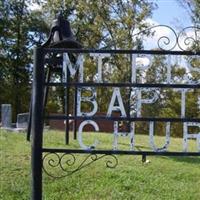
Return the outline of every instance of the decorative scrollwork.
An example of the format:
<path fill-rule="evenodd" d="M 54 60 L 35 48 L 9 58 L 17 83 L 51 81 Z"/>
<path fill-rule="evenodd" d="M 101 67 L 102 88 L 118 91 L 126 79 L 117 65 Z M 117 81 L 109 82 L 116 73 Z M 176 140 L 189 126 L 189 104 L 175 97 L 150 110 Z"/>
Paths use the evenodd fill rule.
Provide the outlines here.
<path fill-rule="evenodd" d="M 104 158 L 108 158 L 105 162 L 106 167 L 111 168 L 115 168 L 118 164 L 118 160 L 116 156 L 114 155 L 106 155 L 108 154 L 103 155 L 91 154 L 87 155 L 84 159 L 81 160 L 76 158 L 81 155 L 79 155 L 64 153 L 48 153 L 44 155 L 43 160 L 43 169 L 45 173 L 49 176 L 53 178 L 62 178 L 70 175 L 82 169 L 99 160 Z"/>
<path fill-rule="evenodd" d="M 157 41 L 157 45 L 159 49 L 164 50 L 173 50 L 176 46 L 177 39 L 177 35 L 175 31 L 171 27 L 163 25 L 157 25 L 159 26 L 151 27 L 155 29 L 156 28 L 160 28 L 160 31 L 163 27 L 164 28 L 167 30 L 163 32 L 166 34 L 168 35 L 159 36 Z"/>
<path fill-rule="evenodd" d="M 189 26 L 191 27 L 187 27 L 182 30 L 179 34 L 177 38 L 177 42 L 180 49 L 183 50 L 183 51 L 188 49 L 189 48 L 193 47 L 193 49 L 198 50 L 200 50 L 200 27 Z"/>
<path fill-rule="evenodd" d="M 152 48 L 157 48 L 161 50 L 169 50 L 167 51 L 176 50 L 181 50 L 183 51 L 191 49 L 191 47 L 196 51 L 200 51 L 200 27 L 197 27 L 193 26 L 187 27 L 178 32 L 177 32 L 172 28 L 170 26 L 164 25 L 156 25 L 137 33 L 132 36 L 137 38 L 141 36 L 146 38 L 149 43 L 148 39 L 154 39 L 154 44 L 157 44 L 157 46 L 153 46 Z M 149 36 L 144 36 L 147 34 Z"/>

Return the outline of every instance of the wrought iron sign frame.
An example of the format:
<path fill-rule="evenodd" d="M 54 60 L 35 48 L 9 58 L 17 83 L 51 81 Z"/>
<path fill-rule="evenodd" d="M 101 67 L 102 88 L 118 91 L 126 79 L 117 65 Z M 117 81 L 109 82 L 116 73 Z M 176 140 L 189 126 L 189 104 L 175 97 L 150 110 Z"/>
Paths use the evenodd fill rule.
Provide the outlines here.
<path fill-rule="evenodd" d="M 165 83 L 139 83 L 132 81 L 129 83 L 108 83 L 100 82 L 86 83 L 78 81 L 75 83 L 69 82 L 69 70 L 67 67 L 67 77 L 65 82 L 57 83 L 49 83 L 45 78 L 45 64 L 47 61 L 44 55 L 52 53 L 55 54 L 71 53 L 80 54 L 96 54 L 100 55 L 109 54 L 126 54 L 131 56 L 138 55 L 151 55 L 200 56 L 200 51 L 189 51 L 185 50 L 177 51 L 158 49 L 160 50 L 107 50 L 85 49 L 75 49 L 55 48 L 37 47 L 34 52 L 34 75 L 33 88 L 32 111 L 32 124 L 31 128 L 32 138 L 32 200 L 42 200 L 42 168 L 46 174 L 55 178 L 46 168 L 46 163 L 51 167 L 60 167 L 65 173 L 65 175 L 58 175 L 57 178 L 64 177 L 72 174 L 98 160 L 107 157 L 111 159 L 106 161 L 106 166 L 112 168 L 116 167 L 118 163 L 117 155 L 141 155 L 144 162 L 147 156 L 200 156 L 200 152 L 177 152 L 159 151 L 159 149 L 152 151 L 121 150 L 116 149 L 110 150 L 97 150 L 94 148 L 89 148 L 81 144 L 83 149 L 73 149 L 43 148 L 43 132 L 44 120 L 47 119 L 66 120 L 66 143 L 69 143 L 69 120 L 84 120 L 93 125 L 98 132 L 98 128 L 90 121 L 96 120 L 127 121 L 133 123 L 138 121 L 143 122 L 171 122 L 194 123 L 200 123 L 200 118 L 189 118 L 182 116 L 179 118 L 166 118 L 144 117 L 138 115 L 133 117 L 129 115 L 123 115 L 123 110 L 120 110 L 123 116 L 115 117 L 108 115 L 104 116 L 80 115 L 77 111 L 77 92 L 76 90 L 75 108 L 76 112 L 73 116 L 69 115 L 69 88 L 74 87 L 74 88 L 91 87 L 106 87 L 121 88 L 126 87 L 133 88 L 189 88 L 191 89 L 200 88 L 200 83 L 188 84 L 174 84 L 169 82 Z M 61 86 L 66 88 L 66 113 L 62 115 L 55 115 L 45 116 L 44 109 L 45 89 L 50 86 Z M 76 162 L 76 154 L 88 154 L 80 163 L 79 166 L 69 172 L 63 165 L 73 166 Z M 111 107 L 111 111 L 117 109 L 113 104 Z M 117 88 L 114 98 L 118 98 Z M 79 144 L 81 140 L 78 135 Z M 55 156 L 55 161 L 54 159 L 50 156 Z M 196 138 L 200 140 L 200 136 Z M 178 38 L 176 42 L 178 43 Z"/>

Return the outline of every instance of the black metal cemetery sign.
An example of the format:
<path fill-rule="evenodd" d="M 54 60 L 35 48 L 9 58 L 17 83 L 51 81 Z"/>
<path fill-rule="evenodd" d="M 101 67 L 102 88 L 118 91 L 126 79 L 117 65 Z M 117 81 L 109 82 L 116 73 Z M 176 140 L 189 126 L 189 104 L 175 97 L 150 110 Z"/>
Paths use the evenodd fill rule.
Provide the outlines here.
<path fill-rule="evenodd" d="M 106 157 L 111 159 L 106 161 L 106 166 L 112 168 L 118 165 L 118 160 L 116 155 L 141 155 L 144 162 L 147 155 L 156 156 L 160 155 L 167 156 L 200 156 L 200 120 L 198 116 L 187 116 L 187 94 L 194 92 L 197 96 L 195 104 L 200 111 L 200 79 L 192 79 L 192 73 L 200 75 L 199 56 L 200 29 L 196 27 L 190 27 L 183 31 L 190 30 L 190 36 L 181 33 L 177 34 L 173 31 L 175 38 L 172 42 L 169 37 L 163 36 L 158 38 L 158 47 L 153 50 L 107 50 L 85 49 L 80 48 L 77 42 L 74 47 L 73 41 L 68 40 L 67 45 L 72 44 L 70 48 L 60 45 L 67 41 L 51 45 L 45 45 L 35 49 L 34 66 L 33 96 L 31 110 L 32 156 L 32 199 L 37 200 L 42 199 L 42 171 L 51 176 L 56 177 L 62 177 L 70 175 L 98 160 Z M 45 119 L 52 120 L 65 120 L 66 130 L 66 148 L 50 148 L 44 147 L 43 140 L 43 128 Z M 99 141 L 95 140 L 93 144 L 88 144 L 83 138 L 83 128 L 89 125 L 93 128 L 96 134 L 99 130 L 99 123 L 104 120 L 110 120 L 113 124 L 113 139 L 109 149 L 98 149 Z M 180 97 L 179 102 L 180 116 L 172 117 L 164 112 L 163 116 L 146 116 L 144 110 L 148 107 L 152 107 L 159 102 L 166 109 L 164 94 L 176 93 Z M 47 115 L 44 110 L 48 97 L 48 87 L 62 87 L 65 91 L 65 113 L 57 115 Z M 135 136 L 137 123 L 142 123 L 147 124 L 149 133 L 149 147 L 152 149 L 148 151 L 140 151 L 135 148 L 137 142 Z M 183 130 L 183 144 L 179 152 L 169 151 L 170 141 L 171 127 L 173 123 L 180 123 Z M 165 140 L 164 144 L 156 144 L 154 140 L 155 130 L 156 123 L 163 123 L 165 131 Z M 105 98 L 106 94 L 110 94 L 106 107 L 107 109 L 105 114 L 97 115 L 100 99 Z M 123 82 L 117 82 L 118 79 L 112 78 L 117 71 L 120 78 L 120 72 L 117 66 L 121 62 L 123 66 L 119 66 L 123 70 L 128 69 L 126 73 L 127 81 Z M 70 147 L 69 123 L 74 124 L 74 136 L 80 148 L 75 148 Z M 129 142 L 126 149 L 121 149 L 118 144 L 118 140 L 121 135 L 127 135 Z M 181 65 L 184 67 L 187 75 L 182 78 L 173 75 L 174 71 Z M 52 82 L 50 78 L 51 73 L 61 70 L 62 78 Z M 188 142 L 190 138 L 196 141 L 196 150 L 188 151 Z M 120 131 L 119 126 L 120 122 L 125 122 L 129 125 L 125 132 Z M 161 76 L 161 72 L 151 71 L 155 65 L 163 67 L 164 71 Z M 50 168 L 61 168 L 62 174 L 57 173 L 56 176 L 51 173 Z M 87 154 L 77 167 L 77 155 Z M 85 71 L 92 68 L 94 73 L 90 76 Z M 83 109 L 83 103 L 88 104 L 89 110 Z M 190 128 L 198 128 L 197 132 L 190 132 Z M 98 91 L 104 91 L 100 97 Z M 198 50 L 190 50 L 191 44 L 193 48 Z"/>

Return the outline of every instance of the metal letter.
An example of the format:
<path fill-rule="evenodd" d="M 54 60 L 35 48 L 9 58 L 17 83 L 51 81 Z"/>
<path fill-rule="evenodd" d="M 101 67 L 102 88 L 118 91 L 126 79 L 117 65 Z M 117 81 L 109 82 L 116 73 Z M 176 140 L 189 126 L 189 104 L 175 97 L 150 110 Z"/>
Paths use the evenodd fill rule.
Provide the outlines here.
<path fill-rule="evenodd" d="M 130 135 L 130 150 L 133 150 L 134 148 L 134 144 L 135 128 L 135 122 L 131 122 L 130 127 L 131 128 L 130 133 L 126 132 L 119 132 L 118 129 L 118 121 L 114 121 L 114 138 L 113 145 L 113 149 L 116 150 L 118 149 L 118 137 L 121 136 L 125 136 L 123 137 Z"/>
<path fill-rule="evenodd" d="M 172 82 L 171 77 L 171 55 L 167 55 L 169 56 L 166 58 L 168 58 L 167 69 L 167 83 L 170 84 Z"/>
<path fill-rule="evenodd" d="M 94 149 L 97 145 L 99 143 L 98 140 L 94 140 L 96 141 L 90 146 L 88 146 L 83 143 L 82 136 L 82 132 L 85 125 L 89 124 L 93 126 L 96 132 L 100 131 L 99 130 L 99 128 L 96 122 L 91 120 L 85 120 L 87 121 L 83 121 L 80 125 L 78 131 L 78 140 L 79 144 L 82 149 Z"/>
<path fill-rule="evenodd" d="M 185 107 L 186 99 L 186 91 L 187 93 L 188 89 L 182 89 L 181 92 L 181 117 L 184 118 L 185 116 L 185 111 L 186 105 Z"/>
<path fill-rule="evenodd" d="M 110 57 L 110 54 L 106 54 L 94 53 L 90 53 L 90 57 L 91 56 L 97 59 L 98 65 L 98 79 L 97 79 L 99 83 L 102 82 L 103 82 L 102 77 L 102 59 L 106 57 Z"/>
<path fill-rule="evenodd" d="M 79 68 L 79 82 L 83 82 L 83 62 L 84 60 L 83 55 L 79 55 L 75 64 L 72 64 L 67 53 L 63 53 L 63 72 L 65 76 L 64 75 L 65 79 L 68 79 L 67 78 L 67 69 L 69 69 L 69 71 L 72 77 L 74 77 L 74 76 Z M 65 80 L 63 80 L 65 81 L 67 80 Z"/>
<path fill-rule="evenodd" d="M 97 95 L 96 93 L 96 89 L 92 87 L 81 87 L 83 88 L 78 88 L 77 95 L 77 116 L 92 116 L 96 113 L 98 109 L 98 105 L 96 99 Z M 81 102 L 88 102 L 92 104 L 93 106 L 93 107 L 92 111 L 87 113 L 83 112 L 81 112 Z M 90 91 L 92 95 L 88 97 L 83 97 L 82 98 L 81 93 L 83 90 Z"/>
<path fill-rule="evenodd" d="M 188 148 L 188 139 L 196 139 L 197 141 L 197 148 L 200 153 L 200 130 L 198 133 L 194 134 L 192 134 L 188 133 L 188 127 L 196 126 L 200 128 L 200 123 L 192 122 L 185 122 L 184 125 L 183 132 L 184 130 L 183 134 L 184 132 L 183 145 L 183 151 L 186 152 L 187 152 Z"/>
<path fill-rule="evenodd" d="M 166 127 L 166 137 L 164 146 L 160 148 L 157 148 L 154 141 L 154 122 L 150 121 L 149 133 L 150 139 L 150 144 L 154 151 L 159 152 L 166 151 L 170 143 L 170 122 L 167 122 Z"/>
<path fill-rule="evenodd" d="M 136 82 L 137 76 L 137 69 L 142 69 L 142 71 L 145 75 L 146 73 L 146 69 L 147 69 L 151 66 L 152 60 L 152 59 L 151 55 L 139 55 L 142 57 L 136 57 L 136 55 L 134 54 L 132 54 L 131 65 L 132 74 L 131 78 L 132 76 L 131 81 L 132 83 L 136 83 L 137 81 Z M 149 63 L 147 64 L 145 64 L 145 60 L 144 60 L 145 58 L 149 60 Z"/>
<path fill-rule="evenodd" d="M 120 90 L 117 86 L 116 88 L 114 88 L 113 94 L 111 100 L 110 105 L 109 103 L 109 108 L 107 113 L 107 117 L 110 117 L 113 110 L 114 111 L 121 111 L 121 115 L 122 117 L 126 117 L 126 114 L 122 100 L 121 93 L 120 94 Z M 114 106 L 116 98 L 118 101 L 119 106 Z"/>
<path fill-rule="evenodd" d="M 137 107 L 136 111 L 137 113 L 137 117 L 141 117 L 141 110 L 142 104 L 150 104 L 155 102 L 158 98 L 158 94 L 154 91 L 156 91 L 155 89 L 148 88 L 150 89 L 144 88 L 142 89 L 138 89 L 137 94 L 136 107 Z M 148 92 L 146 91 L 153 92 L 154 90 L 153 96 L 154 95 L 151 99 L 142 99 L 142 91 Z"/>

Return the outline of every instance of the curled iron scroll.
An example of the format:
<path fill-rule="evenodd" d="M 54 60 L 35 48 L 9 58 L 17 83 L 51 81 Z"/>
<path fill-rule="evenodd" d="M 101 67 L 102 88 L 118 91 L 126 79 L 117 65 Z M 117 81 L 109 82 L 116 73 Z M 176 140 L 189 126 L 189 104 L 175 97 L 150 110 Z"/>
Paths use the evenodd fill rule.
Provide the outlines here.
<path fill-rule="evenodd" d="M 185 28 L 178 32 L 174 29 L 169 26 L 165 25 L 156 25 L 151 27 L 137 33 L 132 36 L 136 38 L 137 38 L 141 36 L 144 37 L 144 33 L 148 35 L 149 36 L 145 39 L 149 39 L 151 34 L 151 38 L 153 38 L 157 33 L 157 39 L 155 36 L 155 42 L 157 45 L 151 48 L 157 48 L 161 50 L 165 50 L 169 51 L 176 50 L 180 50 L 184 51 L 189 49 L 192 47 L 196 50 L 200 51 L 200 27 L 190 26 Z M 162 35 L 159 34 L 162 33 Z"/>
<path fill-rule="evenodd" d="M 107 168 L 115 168 L 118 164 L 118 160 L 116 156 L 114 155 L 104 155 L 90 154 L 83 158 L 85 159 L 80 160 L 77 158 L 77 154 L 59 153 L 48 153 L 44 155 L 43 160 L 43 169 L 45 173 L 49 176 L 53 178 L 62 178 L 71 175 L 76 172 L 88 166 L 97 161 L 106 157 L 105 164 Z"/>
<path fill-rule="evenodd" d="M 183 30 L 179 32 L 177 42 L 180 49 L 184 51 L 184 50 L 188 50 L 187 49 L 192 47 L 196 50 L 200 50 L 200 27 L 189 26 L 191 27 L 187 27 L 183 29 L 181 29 Z"/>

